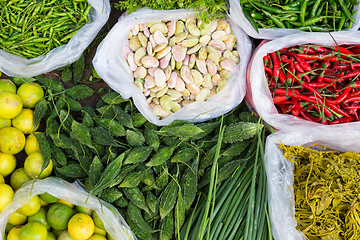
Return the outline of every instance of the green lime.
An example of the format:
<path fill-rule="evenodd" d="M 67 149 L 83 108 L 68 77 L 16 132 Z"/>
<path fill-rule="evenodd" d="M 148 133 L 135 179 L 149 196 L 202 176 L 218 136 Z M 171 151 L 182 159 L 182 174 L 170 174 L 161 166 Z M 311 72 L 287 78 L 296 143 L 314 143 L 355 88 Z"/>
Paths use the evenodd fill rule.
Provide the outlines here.
<path fill-rule="evenodd" d="M 57 239 L 55 234 L 51 232 L 49 232 L 48 231 L 46 240 L 56 240 Z"/>
<path fill-rule="evenodd" d="M 47 219 L 49 224 L 53 229 L 60 230 L 65 230 L 71 217 L 72 217 L 74 213 L 72 208 L 64 204 L 58 203 L 54 204 L 52 204 L 49 208 L 47 215 Z"/>
<path fill-rule="evenodd" d="M 35 214 L 39 211 L 41 207 L 40 198 L 36 195 L 30 199 L 27 203 L 17 210 L 20 213 L 27 216 L 31 216 Z"/>
<path fill-rule="evenodd" d="M 28 217 L 27 216 L 22 214 L 17 211 L 13 212 L 8 221 L 8 224 L 15 225 L 13 226 L 24 224 L 27 220 Z"/>
<path fill-rule="evenodd" d="M 8 91 L 14 93 L 16 93 L 16 86 L 11 80 L 7 79 L 0 79 L 0 92 Z"/>
<path fill-rule="evenodd" d="M 15 227 L 14 225 L 7 223 L 5 228 L 5 232 L 7 232 L 8 233 L 11 229 Z"/>
<path fill-rule="evenodd" d="M 85 207 L 77 205 L 76 208 L 76 210 L 80 213 L 84 213 L 90 215 L 92 214 L 93 210 L 90 208 Z"/>
<path fill-rule="evenodd" d="M 9 232 L 7 238 L 7 240 L 19 240 L 19 236 L 20 232 L 24 226 L 15 226 L 17 227 L 13 227 Z"/>
<path fill-rule="evenodd" d="M 39 197 L 44 201 L 48 203 L 54 203 L 59 200 L 59 199 L 50 194 L 45 192 L 44 194 L 40 194 Z"/>
<path fill-rule="evenodd" d="M 58 236 L 57 240 L 74 240 L 70 235 L 68 231 L 69 230 L 65 230 L 61 232 Z"/>
<path fill-rule="evenodd" d="M 19 236 L 19 240 L 46 240 L 47 235 L 47 231 L 45 226 L 42 223 L 38 222 L 28 222 L 21 230 Z"/>
<path fill-rule="evenodd" d="M 23 184 L 31 180 L 31 179 L 27 174 L 24 169 L 25 168 L 17 168 L 12 174 L 10 178 L 10 184 L 14 189 L 15 190 L 19 189 Z"/>
<path fill-rule="evenodd" d="M 46 228 L 48 231 L 50 227 L 50 226 L 47 220 L 47 214 L 44 208 L 42 207 L 37 213 L 33 215 L 28 217 L 28 222 L 39 222 L 43 224 Z"/>
<path fill-rule="evenodd" d="M 105 229 L 104 225 L 102 221 L 98 215 L 96 211 L 94 211 L 92 217 L 96 226 L 101 229 Z"/>
<path fill-rule="evenodd" d="M 94 234 L 87 240 L 107 240 L 103 235 L 95 234 Z"/>

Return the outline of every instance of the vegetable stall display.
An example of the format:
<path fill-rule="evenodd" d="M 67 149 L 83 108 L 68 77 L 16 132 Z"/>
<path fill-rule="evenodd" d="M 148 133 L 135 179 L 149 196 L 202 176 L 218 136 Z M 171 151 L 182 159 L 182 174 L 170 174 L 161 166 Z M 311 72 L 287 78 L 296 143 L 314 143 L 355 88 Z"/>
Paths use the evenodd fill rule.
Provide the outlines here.
<path fill-rule="evenodd" d="M 307 44 L 284 48 L 278 51 L 267 54 L 264 58 L 265 73 L 273 99 L 273 101 L 279 112 L 299 117 L 309 121 L 318 122 L 324 124 L 335 124 L 359 121 L 360 82 L 358 78 L 360 74 L 360 45 L 345 45 L 323 46 Z"/>
<path fill-rule="evenodd" d="M 355 22 L 353 15 L 358 11 L 353 7 L 359 4 L 357 0 L 346 1 L 342 0 L 330 0 L 326 1 L 316 0 L 273 0 L 269 1 L 251 0 L 240 0 L 242 11 L 244 15 L 256 31 L 260 28 L 278 28 L 297 29 L 307 31 L 338 31 L 350 28 Z"/>

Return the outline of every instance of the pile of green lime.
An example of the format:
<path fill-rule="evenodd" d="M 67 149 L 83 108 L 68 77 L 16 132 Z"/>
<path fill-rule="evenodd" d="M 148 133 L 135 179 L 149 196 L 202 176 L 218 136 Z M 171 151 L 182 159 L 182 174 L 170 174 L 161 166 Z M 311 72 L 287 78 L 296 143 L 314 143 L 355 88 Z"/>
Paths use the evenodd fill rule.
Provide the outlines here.
<path fill-rule="evenodd" d="M 30 199 L 30 201 L 13 213 L 7 223 L 4 240 L 108 240 L 106 239 L 112 240 L 112 238 L 107 232 L 102 221 L 96 212 L 89 208 L 78 206 L 57 198 L 45 192 L 44 194 L 36 195 Z"/>

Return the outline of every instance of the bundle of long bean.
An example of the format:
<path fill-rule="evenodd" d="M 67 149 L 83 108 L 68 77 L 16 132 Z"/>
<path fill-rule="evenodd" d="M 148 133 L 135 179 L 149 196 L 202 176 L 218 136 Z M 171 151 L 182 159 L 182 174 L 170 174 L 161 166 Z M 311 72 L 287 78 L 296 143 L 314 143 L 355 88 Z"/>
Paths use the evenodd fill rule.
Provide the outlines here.
<path fill-rule="evenodd" d="M 354 6 L 358 4 L 358 0 L 286 0 L 272 0 L 268 1 L 252 0 L 240 0 L 243 12 L 245 16 L 255 29 L 258 31 L 258 28 L 285 28 L 298 29 L 306 31 L 332 31 L 346 29 L 350 28 L 352 23 L 356 23 L 353 16 L 357 11 L 353 11 Z"/>
<path fill-rule="evenodd" d="M 206 199 L 203 198 L 199 200 L 191 215 L 187 220 L 181 234 L 181 239 L 195 239 L 199 240 L 204 239 L 225 239 L 229 240 L 234 239 L 256 239 L 271 240 L 272 236 L 268 217 L 266 176 L 263 163 L 265 132 L 258 130 L 258 139 L 254 139 L 250 146 L 244 154 L 240 156 L 243 162 L 232 176 L 232 178 L 227 180 L 216 189 L 216 185 L 209 191 Z M 213 167 L 215 169 L 217 160 L 215 156 Z M 218 144 L 221 143 L 221 131 L 220 131 Z"/>
<path fill-rule="evenodd" d="M 282 49 L 276 52 L 270 53 L 264 57 L 265 72 L 268 82 L 270 90 L 273 96 L 273 101 L 279 112 L 285 113 L 311 121 L 326 124 L 335 124 L 351 122 L 360 120 L 360 89 L 360 83 L 359 79 L 360 73 L 360 45 L 329 46 L 307 45 L 302 45 Z"/>
<path fill-rule="evenodd" d="M 10 1 L 0 1 L 0 49 L 21 57 L 32 58 L 44 55 L 54 48 L 67 43 L 76 32 L 88 22 L 88 14 L 91 8 L 86 0 L 77 1 L 73 0 L 12 0 Z"/>

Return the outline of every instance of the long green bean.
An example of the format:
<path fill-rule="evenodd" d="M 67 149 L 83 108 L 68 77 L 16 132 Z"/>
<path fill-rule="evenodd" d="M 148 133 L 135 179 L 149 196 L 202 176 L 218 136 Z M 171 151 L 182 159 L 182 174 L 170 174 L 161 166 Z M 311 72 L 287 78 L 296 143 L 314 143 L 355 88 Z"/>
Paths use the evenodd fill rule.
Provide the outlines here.
<path fill-rule="evenodd" d="M 88 22 L 88 14 L 91 8 L 87 1 L 71 0 L 12 0 L 10 1 L 0 1 L 0 49 L 21 57 L 32 58 L 38 57 L 47 53 L 57 46 L 66 44 L 75 33 Z"/>

